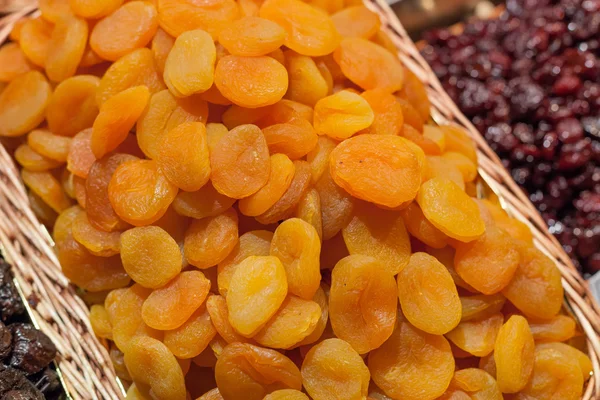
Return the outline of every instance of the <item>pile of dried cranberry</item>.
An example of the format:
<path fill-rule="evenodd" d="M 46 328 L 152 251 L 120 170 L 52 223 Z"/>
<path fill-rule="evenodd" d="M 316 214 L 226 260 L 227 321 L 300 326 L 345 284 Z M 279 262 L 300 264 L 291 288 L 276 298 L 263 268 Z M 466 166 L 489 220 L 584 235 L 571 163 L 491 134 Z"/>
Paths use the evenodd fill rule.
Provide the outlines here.
<path fill-rule="evenodd" d="M 456 36 L 446 29 L 430 31 L 423 36 L 428 44 L 421 52 L 447 91 L 466 116 L 470 118 L 511 172 L 514 179 L 527 193 L 578 268 L 586 274 L 592 274 L 600 270 L 600 61 L 600 0 L 507 0 L 505 11 L 495 20 L 474 20 L 466 24 L 462 33 Z"/>
<path fill-rule="evenodd" d="M 36 329 L 29 321 L 27 313 L 15 286 L 9 266 L 4 260 L 0 259 L 0 400 L 31 400 L 60 399 L 64 394 L 56 372 L 49 366 L 56 355 L 56 347 L 44 333 Z"/>

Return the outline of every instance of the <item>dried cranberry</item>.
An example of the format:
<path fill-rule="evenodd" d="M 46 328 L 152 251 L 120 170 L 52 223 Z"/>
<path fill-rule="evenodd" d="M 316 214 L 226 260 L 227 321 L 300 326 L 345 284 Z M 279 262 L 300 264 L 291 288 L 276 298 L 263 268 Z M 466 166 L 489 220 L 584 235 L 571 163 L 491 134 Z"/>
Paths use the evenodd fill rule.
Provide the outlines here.
<path fill-rule="evenodd" d="M 581 86 L 581 80 L 577 76 L 573 75 L 563 75 L 554 83 L 553 88 L 554 93 L 561 96 L 565 96 L 571 94 L 573 94 L 577 92 Z"/>
<path fill-rule="evenodd" d="M 591 145 L 591 141 L 588 137 L 571 144 L 564 144 L 561 149 L 558 162 L 558 166 L 559 170 L 572 170 L 581 167 L 590 161 L 592 154 Z"/>
<path fill-rule="evenodd" d="M 574 143 L 580 140 L 584 137 L 583 129 L 581 124 L 578 119 L 572 118 L 567 118 L 558 122 L 556 126 L 556 130 L 558 135 L 559 140 L 563 143 Z"/>
<path fill-rule="evenodd" d="M 536 111 L 544 98 L 544 93 L 542 88 L 537 84 L 527 78 L 519 78 L 516 80 L 512 80 L 509 84 L 512 88 L 512 96 L 510 100 L 511 104 L 511 111 L 517 118 L 526 116 Z"/>

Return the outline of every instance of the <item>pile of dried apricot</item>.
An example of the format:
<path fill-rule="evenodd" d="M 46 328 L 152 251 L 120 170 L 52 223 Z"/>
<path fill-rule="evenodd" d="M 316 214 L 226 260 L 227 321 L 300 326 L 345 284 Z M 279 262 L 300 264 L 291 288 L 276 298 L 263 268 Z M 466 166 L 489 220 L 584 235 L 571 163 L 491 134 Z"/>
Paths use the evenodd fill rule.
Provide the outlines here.
<path fill-rule="evenodd" d="M 560 274 L 552 261 L 534 247 L 530 230 L 491 202 L 475 199 L 477 160 L 474 145 L 460 127 L 435 125 L 429 117 L 429 103 L 423 83 L 399 62 L 392 40 L 381 30 L 379 17 L 355 0 L 221 0 L 197 1 L 40 0 L 41 16 L 17 22 L 9 43 L 0 48 L 0 134 L 3 145 L 15 154 L 36 215 L 51 229 L 64 274 L 83 291 L 91 305 L 91 324 L 98 337 L 108 340 L 116 372 L 129 386 L 127 399 L 324 400 L 396 399 L 401 400 L 468 399 L 578 399 L 592 366 L 588 357 L 576 348 L 582 341 L 575 319 L 561 311 L 563 293 Z"/>

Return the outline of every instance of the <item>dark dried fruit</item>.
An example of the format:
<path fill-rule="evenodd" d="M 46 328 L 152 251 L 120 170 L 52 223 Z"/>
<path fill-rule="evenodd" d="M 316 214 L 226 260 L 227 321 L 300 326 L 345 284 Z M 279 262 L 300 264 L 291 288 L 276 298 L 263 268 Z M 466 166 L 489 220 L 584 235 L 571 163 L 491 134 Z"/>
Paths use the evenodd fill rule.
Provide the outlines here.
<path fill-rule="evenodd" d="M 0 322 L 0 360 L 3 360 L 9 356 L 11 351 L 12 343 L 12 335 L 8 327 L 5 326 L 4 323 Z"/>
<path fill-rule="evenodd" d="M 55 358 L 57 350 L 55 346 L 49 338 L 42 332 L 36 329 L 33 325 L 25 323 L 12 323 L 9 327 L 13 337 L 13 350 L 9 362 L 12 367 L 22 370 L 28 375 L 38 372 L 48 365 Z"/>
<path fill-rule="evenodd" d="M 0 260 L 0 319 L 5 322 L 14 316 L 23 314 L 25 310 L 13 281 L 12 274 L 10 270 L 10 265 L 3 260 Z"/>
<path fill-rule="evenodd" d="M 42 393 L 36 389 L 32 383 L 28 380 L 22 372 L 16 369 L 0 364 L 0 399 L 4 400 L 13 399 L 41 400 L 45 399 Z"/>

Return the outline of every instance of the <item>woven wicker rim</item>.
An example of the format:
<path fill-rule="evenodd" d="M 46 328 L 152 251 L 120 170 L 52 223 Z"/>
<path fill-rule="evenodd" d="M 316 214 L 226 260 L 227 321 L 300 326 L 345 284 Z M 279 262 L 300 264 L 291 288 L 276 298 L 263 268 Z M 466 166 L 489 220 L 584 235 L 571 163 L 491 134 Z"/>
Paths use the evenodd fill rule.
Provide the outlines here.
<path fill-rule="evenodd" d="M 122 388 L 118 382 L 104 343 L 95 337 L 89 323 L 89 311 L 62 273 L 54 251 L 52 239 L 30 209 L 28 199 L 15 164 L 5 149 L 0 145 L 0 239 L 6 255 L 15 267 L 16 279 L 27 296 L 33 294 L 40 300 L 33 312 L 40 326 L 56 343 L 60 353 L 58 362 L 71 395 L 75 399 L 119 399 L 123 397 Z M 380 16 L 383 28 L 398 49 L 398 58 L 426 84 L 431 106 L 432 117 L 436 123 L 452 123 L 466 129 L 476 144 L 479 162 L 479 174 L 499 198 L 504 209 L 530 227 L 537 247 L 555 261 L 561 273 L 566 304 L 576 317 L 586 337 L 594 374 L 587 383 L 582 399 L 586 400 L 600 398 L 600 381 L 597 377 L 600 372 L 600 308 L 593 298 L 586 282 L 580 275 L 556 239 L 550 234 L 544 221 L 502 165 L 500 160 L 476 129 L 451 100 L 385 0 L 364 0 L 366 6 Z M 37 12 L 37 4 L 33 3 L 0 19 L 0 43 L 6 41 L 13 24 L 22 17 Z"/>

